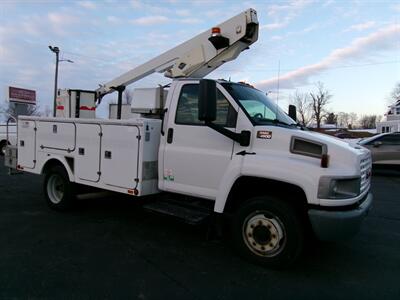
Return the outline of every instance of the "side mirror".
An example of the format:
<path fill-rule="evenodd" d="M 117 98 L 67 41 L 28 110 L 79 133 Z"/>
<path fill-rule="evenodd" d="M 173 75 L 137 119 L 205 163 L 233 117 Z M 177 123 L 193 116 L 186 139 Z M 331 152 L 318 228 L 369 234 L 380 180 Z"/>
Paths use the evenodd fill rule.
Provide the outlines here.
<path fill-rule="evenodd" d="M 288 112 L 289 117 L 293 119 L 296 123 L 297 121 L 297 110 L 295 105 L 289 105 Z"/>
<path fill-rule="evenodd" d="M 376 141 L 373 143 L 373 147 L 377 148 L 381 146 L 382 144 L 382 142 L 380 141 Z"/>
<path fill-rule="evenodd" d="M 240 146 L 245 147 L 249 146 L 250 145 L 251 133 L 250 131 L 244 130 L 240 132 L 239 141 Z"/>
<path fill-rule="evenodd" d="M 199 88 L 198 111 L 198 120 L 208 122 L 212 122 L 216 120 L 216 98 L 217 93 L 216 82 L 213 80 L 206 79 L 202 79 L 200 82 Z"/>

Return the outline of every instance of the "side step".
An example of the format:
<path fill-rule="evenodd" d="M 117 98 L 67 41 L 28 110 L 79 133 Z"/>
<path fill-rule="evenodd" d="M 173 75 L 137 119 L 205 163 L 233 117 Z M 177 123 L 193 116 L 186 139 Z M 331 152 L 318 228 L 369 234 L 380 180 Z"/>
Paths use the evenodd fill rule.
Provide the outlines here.
<path fill-rule="evenodd" d="M 205 209 L 204 207 L 192 205 L 183 201 L 165 200 L 158 200 L 158 201 L 147 203 L 142 206 L 145 210 L 150 212 L 164 215 L 174 217 L 185 223 L 192 225 L 199 225 L 205 222 L 212 215 L 212 211 Z"/>

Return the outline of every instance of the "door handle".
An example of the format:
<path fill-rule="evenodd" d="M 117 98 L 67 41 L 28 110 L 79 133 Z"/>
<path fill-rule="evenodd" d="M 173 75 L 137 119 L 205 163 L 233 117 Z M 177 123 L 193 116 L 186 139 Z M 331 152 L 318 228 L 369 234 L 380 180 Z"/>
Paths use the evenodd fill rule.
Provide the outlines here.
<path fill-rule="evenodd" d="M 164 130 L 164 126 L 165 114 L 167 113 L 168 109 L 169 108 L 166 108 L 162 111 L 161 116 L 162 120 L 161 125 L 161 134 L 163 137 L 165 133 Z"/>
<path fill-rule="evenodd" d="M 167 134 L 167 143 L 171 144 L 173 141 L 173 128 L 169 128 Z"/>

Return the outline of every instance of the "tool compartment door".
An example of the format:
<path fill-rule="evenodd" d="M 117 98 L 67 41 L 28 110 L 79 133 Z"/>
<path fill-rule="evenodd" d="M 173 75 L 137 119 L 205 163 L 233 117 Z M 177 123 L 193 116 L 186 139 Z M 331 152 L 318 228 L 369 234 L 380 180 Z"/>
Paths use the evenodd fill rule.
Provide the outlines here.
<path fill-rule="evenodd" d="M 96 182 L 98 182 L 100 178 L 100 156 L 101 134 L 101 129 L 100 125 L 96 124 L 80 124 L 76 124 L 77 128 L 76 141 L 77 146 L 75 160 L 76 161 L 75 168 L 76 176 L 81 180 Z"/>
<path fill-rule="evenodd" d="M 132 189 L 136 187 L 138 182 L 139 146 L 139 136 L 140 134 L 139 127 L 134 125 L 113 125 L 102 125 L 102 131 L 101 166 L 101 179 L 104 184 L 121 188 Z"/>
<path fill-rule="evenodd" d="M 38 121 L 37 124 L 37 147 L 41 149 L 55 150 L 71 152 L 75 151 L 76 126 L 74 123 L 45 121 Z"/>
<path fill-rule="evenodd" d="M 30 169 L 34 169 L 36 162 L 36 122 L 31 120 L 20 120 L 18 123 L 18 163 L 21 167 Z"/>

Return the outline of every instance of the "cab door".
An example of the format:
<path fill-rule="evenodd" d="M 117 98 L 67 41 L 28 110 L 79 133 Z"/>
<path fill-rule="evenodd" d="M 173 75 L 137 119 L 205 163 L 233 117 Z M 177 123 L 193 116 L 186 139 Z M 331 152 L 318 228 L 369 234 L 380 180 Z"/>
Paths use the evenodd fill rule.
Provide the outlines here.
<path fill-rule="evenodd" d="M 177 84 L 173 97 L 178 97 L 177 106 L 171 105 L 168 115 L 167 127 L 164 138 L 163 173 L 159 175 L 161 183 L 160 187 L 164 190 L 212 199 L 215 199 L 220 182 L 231 161 L 234 143 L 235 142 L 203 124 L 205 123 L 198 120 L 198 101 L 199 81 L 182 81 Z M 223 89 L 218 89 L 217 96 L 217 119 L 215 123 L 219 124 L 232 131 L 236 132 L 236 126 L 238 106 Z"/>

